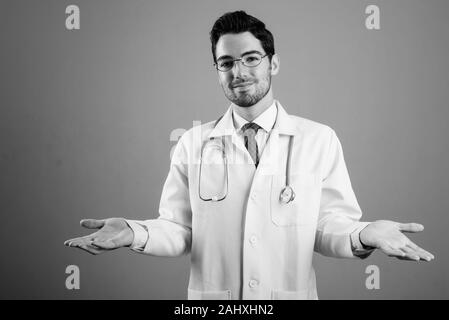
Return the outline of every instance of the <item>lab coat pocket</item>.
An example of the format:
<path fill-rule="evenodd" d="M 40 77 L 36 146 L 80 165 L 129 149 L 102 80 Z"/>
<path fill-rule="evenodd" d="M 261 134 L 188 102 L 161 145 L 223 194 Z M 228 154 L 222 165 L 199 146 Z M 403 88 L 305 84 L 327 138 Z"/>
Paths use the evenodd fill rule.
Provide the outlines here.
<path fill-rule="evenodd" d="M 319 185 L 317 182 L 316 175 L 307 172 L 301 173 L 291 174 L 289 183 L 294 193 L 294 200 L 288 203 L 282 202 L 280 197 L 283 190 L 286 186 L 286 175 L 273 175 L 271 190 L 271 217 L 274 224 L 282 227 L 307 225 L 311 225 L 315 223 L 317 218 L 319 208 L 320 190 Z"/>
<path fill-rule="evenodd" d="M 309 294 L 309 289 L 304 289 L 306 290 L 290 291 L 276 290 L 272 290 L 271 296 L 271 300 L 306 300 L 310 299 Z"/>
<path fill-rule="evenodd" d="M 188 300 L 231 300 L 231 291 L 229 290 L 217 291 L 202 291 L 190 289 L 188 289 Z"/>

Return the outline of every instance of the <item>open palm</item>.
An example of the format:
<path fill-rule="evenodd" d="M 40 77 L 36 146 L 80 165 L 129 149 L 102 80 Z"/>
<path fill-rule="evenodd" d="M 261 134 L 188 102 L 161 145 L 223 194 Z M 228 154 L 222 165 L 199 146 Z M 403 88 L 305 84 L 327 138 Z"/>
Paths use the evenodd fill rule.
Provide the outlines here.
<path fill-rule="evenodd" d="M 86 236 L 74 238 L 64 242 L 65 245 L 71 247 L 77 247 L 86 251 L 92 254 L 99 254 L 103 252 L 131 245 L 134 237 L 132 229 L 131 229 L 123 218 L 108 218 L 110 219 L 101 220 L 89 219 L 81 220 L 80 225 L 89 229 L 98 229 L 98 231 Z"/>
<path fill-rule="evenodd" d="M 380 249 L 381 251 L 390 256 L 405 260 L 413 260 L 417 261 L 422 260 L 430 261 L 434 259 L 434 255 L 418 246 L 407 237 L 404 233 L 415 233 L 420 232 L 424 229 L 423 225 L 416 223 L 402 223 L 386 220 L 379 220 L 369 224 L 366 228 L 361 231 L 360 238 L 363 244 Z"/>

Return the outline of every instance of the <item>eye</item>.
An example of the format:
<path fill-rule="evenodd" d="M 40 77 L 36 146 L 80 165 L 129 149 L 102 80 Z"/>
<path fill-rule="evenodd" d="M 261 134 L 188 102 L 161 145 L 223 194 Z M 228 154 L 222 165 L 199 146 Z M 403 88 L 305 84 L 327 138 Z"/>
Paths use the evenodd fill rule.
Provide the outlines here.
<path fill-rule="evenodd" d="M 253 62 L 258 60 L 260 59 L 256 56 L 248 56 L 250 57 L 246 57 L 245 60 L 248 62 Z"/>
<path fill-rule="evenodd" d="M 219 62 L 219 67 L 224 69 L 231 68 L 233 64 L 233 61 L 231 60 L 227 60 Z"/>
<path fill-rule="evenodd" d="M 260 63 L 261 59 L 261 56 L 257 54 L 251 54 L 249 55 L 248 55 L 243 58 L 244 60 L 244 64 L 248 66 L 256 66 Z"/>

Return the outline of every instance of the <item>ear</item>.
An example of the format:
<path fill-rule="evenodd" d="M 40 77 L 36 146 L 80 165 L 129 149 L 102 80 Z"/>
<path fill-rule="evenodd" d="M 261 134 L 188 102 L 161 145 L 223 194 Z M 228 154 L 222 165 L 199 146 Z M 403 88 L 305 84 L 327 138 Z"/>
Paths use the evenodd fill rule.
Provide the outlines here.
<path fill-rule="evenodd" d="M 271 75 L 277 75 L 279 71 L 280 65 L 280 59 L 277 53 L 272 56 L 271 63 Z"/>

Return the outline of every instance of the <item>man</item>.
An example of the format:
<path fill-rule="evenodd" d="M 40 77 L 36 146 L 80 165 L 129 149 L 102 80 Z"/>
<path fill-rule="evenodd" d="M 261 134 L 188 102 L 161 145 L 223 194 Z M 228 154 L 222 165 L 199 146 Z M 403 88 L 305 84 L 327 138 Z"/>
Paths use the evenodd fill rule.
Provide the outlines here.
<path fill-rule="evenodd" d="M 242 11 L 225 14 L 216 21 L 211 32 L 212 52 L 220 84 L 226 97 L 233 103 L 220 119 L 191 129 L 182 136 L 174 151 L 169 173 L 163 189 L 158 219 L 135 221 L 116 218 L 101 220 L 81 220 L 83 227 L 100 230 L 90 235 L 66 241 L 66 245 L 80 248 L 94 254 L 122 247 L 130 247 L 134 251 L 156 256 L 177 256 L 191 252 L 191 268 L 188 299 L 318 299 L 312 260 L 314 251 L 329 256 L 344 258 L 366 258 L 376 247 L 389 256 L 410 260 L 433 260 L 433 255 L 414 244 L 402 232 L 421 232 L 424 226 L 413 223 L 399 223 L 391 221 L 359 222 L 362 214 L 351 186 L 340 143 L 334 131 L 325 125 L 288 114 L 278 101 L 274 99 L 271 78 L 279 72 L 280 60 L 275 52 L 273 37 L 262 22 Z"/>

